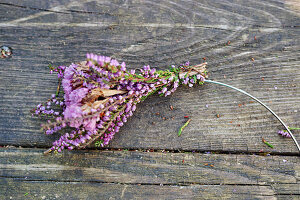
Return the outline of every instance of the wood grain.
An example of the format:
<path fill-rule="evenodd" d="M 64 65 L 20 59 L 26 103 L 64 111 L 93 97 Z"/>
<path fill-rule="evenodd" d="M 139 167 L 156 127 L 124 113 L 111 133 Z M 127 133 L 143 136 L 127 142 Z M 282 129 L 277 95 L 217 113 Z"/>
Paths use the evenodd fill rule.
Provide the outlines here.
<path fill-rule="evenodd" d="M 119 199 L 210 199 L 276 199 L 280 197 L 298 198 L 300 194 L 299 185 L 300 176 L 299 157 L 287 156 L 272 156 L 266 157 L 254 155 L 231 155 L 188 153 L 139 152 L 131 151 L 75 151 L 68 153 L 46 156 L 42 156 L 43 149 L 9 149 L 1 148 L 0 153 L 0 199 L 6 196 L 7 200 L 10 196 L 14 199 L 22 199 L 22 197 L 32 199 L 58 199 L 63 197 L 67 199 L 93 199 L 97 198 L 106 199 L 112 198 Z"/>
<path fill-rule="evenodd" d="M 249 92 L 268 104 L 288 125 L 299 127 L 300 95 L 299 51 L 300 19 L 297 11 L 291 9 L 281 1 L 255 1 L 155 1 L 48 1 L 44 3 L 33 1 L 1 1 L 0 6 L 0 43 L 11 46 L 15 52 L 11 59 L 0 60 L 0 111 L 0 145 L 9 145 L 29 147 L 49 147 L 56 136 L 45 136 L 39 131 L 41 121 L 31 117 L 28 111 L 55 92 L 57 83 L 55 75 L 49 75 L 47 67 L 49 63 L 57 65 L 83 60 L 85 53 L 90 52 L 108 55 L 125 61 L 129 68 L 141 68 L 145 63 L 163 69 L 172 64 L 179 64 L 189 60 L 193 64 L 201 63 L 204 56 L 209 64 L 210 78 L 234 85 Z M 138 106 L 138 110 L 112 142 L 110 148 L 149 149 L 168 149 L 194 151 L 248 152 L 269 151 L 276 153 L 298 153 L 292 140 L 281 138 L 276 132 L 283 127 L 268 112 L 248 98 L 227 89 L 208 84 L 190 89 L 181 87 L 173 96 L 168 98 L 152 97 Z M 184 122 L 183 115 L 188 115 L 193 119 L 180 138 L 175 135 L 178 129 Z M 274 145 L 275 149 L 270 149 L 261 142 L 261 136 Z M 300 141 L 299 132 L 295 131 L 295 136 Z M 175 108 L 171 112 L 170 105 Z"/>
<path fill-rule="evenodd" d="M 178 65 L 189 60 L 192 65 L 207 61 L 210 78 L 232 85 L 247 91 L 260 99 L 272 108 L 289 126 L 300 127 L 300 28 L 299 2 L 292 0 L 224 0 L 212 1 L 198 0 L 153 0 L 143 1 L 105 0 L 101 1 L 89 0 L 36 1 L 0 0 L 0 45 L 13 47 L 13 58 L 0 60 L 0 146 L 21 146 L 27 148 L 0 148 L 0 199 L 274 199 L 299 199 L 300 191 L 299 187 L 300 173 L 298 152 L 291 139 L 285 139 L 277 135 L 277 131 L 283 128 L 270 113 L 246 97 L 228 89 L 208 84 L 191 88 L 182 87 L 172 96 L 165 98 L 154 95 L 139 105 L 134 115 L 114 138 L 107 151 L 91 150 L 74 151 L 45 157 L 41 154 L 60 135 L 46 136 L 39 129 L 44 120 L 31 117 L 29 111 L 55 93 L 57 81 L 55 75 L 49 74 L 48 65 L 64 65 L 83 60 L 88 52 L 110 56 L 126 62 L 128 69 L 137 69 L 145 65 L 165 69 L 172 64 Z M 185 123 L 187 114 L 192 120 L 179 138 L 177 130 Z M 272 150 L 260 141 L 262 137 L 273 145 Z M 296 137 L 300 142 L 300 131 L 294 131 Z M 264 157 L 262 152 L 270 152 L 271 156 Z M 114 151 L 117 149 L 126 149 L 138 151 Z"/>
<path fill-rule="evenodd" d="M 259 187 L 255 186 L 226 186 L 218 185 L 220 186 L 200 185 L 192 186 L 144 185 L 111 184 L 103 183 L 62 182 L 32 181 L 13 181 L 9 179 L 0 179 L 1 189 L 0 197 L 11 199 L 73 199 L 134 199 L 210 199 L 247 199 L 251 198 L 256 199 L 276 199 L 270 187 L 263 186 Z M 289 195 L 289 199 L 298 197 L 295 195 Z M 9 190 L 6 186 L 10 186 Z"/>

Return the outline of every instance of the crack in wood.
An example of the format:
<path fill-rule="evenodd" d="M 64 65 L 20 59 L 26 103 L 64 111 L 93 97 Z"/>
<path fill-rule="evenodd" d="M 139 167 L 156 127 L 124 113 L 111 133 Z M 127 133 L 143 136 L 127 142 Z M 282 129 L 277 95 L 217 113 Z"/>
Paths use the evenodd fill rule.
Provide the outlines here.
<path fill-rule="evenodd" d="M 287 195 L 291 195 L 300 196 L 300 194 L 298 193 L 285 193 L 275 190 L 277 189 L 272 186 L 275 185 L 300 185 L 296 183 L 294 184 L 287 184 L 283 183 L 277 184 L 279 183 L 273 184 L 232 184 L 228 183 L 216 184 L 207 184 L 194 182 L 190 183 L 189 182 L 167 183 L 145 183 L 141 182 L 131 183 L 118 182 L 96 181 L 91 181 L 93 180 L 88 181 L 64 180 L 60 180 L 32 179 L 23 179 L 18 177 L 14 177 L 0 176 L 0 178 L 8 179 L 12 179 L 14 181 L 18 181 L 36 183 L 53 183 L 57 184 L 61 183 L 74 184 L 86 183 L 95 184 L 105 184 L 120 185 L 124 185 L 124 187 L 121 193 L 121 196 L 123 196 L 127 187 L 130 186 L 155 186 L 166 187 L 170 186 L 175 187 L 180 187 L 201 186 L 218 186 L 223 187 L 221 186 L 246 187 L 259 186 L 270 187 L 274 192 L 274 194 L 260 194 L 263 196 L 268 196 Z"/>
<path fill-rule="evenodd" d="M 233 151 L 215 150 L 208 150 L 210 149 L 204 150 L 200 150 L 194 149 L 196 150 L 192 150 L 184 149 L 186 150 L 178 149 L 163 149 L 133 148 L 108 148 L 98 149 L 94 147 L 90 147 L 82 150 L 78 150 L 84 152 L 90 150 L 102 152 L 100 151 L 107 151 L 116 152 L 120 151 L 139 152 L 145 152 L 150 153 L 155 152 L 176 153 L 188 153 L 195 154 L 193 153 L 204 154 L 208 154 L 229 155 L 255 155 L 265 157 L 267 156 L 267 154 L 274 156 L 286 156 L 291 157 L 300 155 L 296 152 L 269 152 L 249 151 L 243 151 L 237 150 Z M 11 148 L 28 149 L 32 149 L 32 146 L 14 146 L 10 145 L 7 149 Z M 40 146 L 36 146 L 35 145 L 36 149 L 43 150 L 51 148 L 49 146 L 39 145 Z M 2 147 L 6 148 L 7 144 L 0 144 Z"/>
<path fill-rule="evenodd" d="M 70 183 L 100 183 L 111 184 L 130 185 L 154 185 L 163 186 L 161 185 L 170 186 L 189 186 L 193 185 L 212 186 L 223 186 L 221 185 L 227 186 L 225 185 L 232 186 L 271 186 L 274 184 L 238 184 L 240 183 L 234 184 L 226 183 L 216 184 L 208 183 L 188 182 L 166 183 L 155 183 L 135 182 L 136 183 L 128 182 L 115 182 L 91 180 L 70 180 L 50 179 L 32 179 L 24 177 L 6 176 L 0 176 L 0 178 L 14 179 L 15 180 L 27 182 L 43 182 Z M 285 184 L 283 183 L 279 183 L 283 185 Z M 299 185 L 296 182 L 295 185 Z M 288 184 L 291 185 L 291 183 Z"/>

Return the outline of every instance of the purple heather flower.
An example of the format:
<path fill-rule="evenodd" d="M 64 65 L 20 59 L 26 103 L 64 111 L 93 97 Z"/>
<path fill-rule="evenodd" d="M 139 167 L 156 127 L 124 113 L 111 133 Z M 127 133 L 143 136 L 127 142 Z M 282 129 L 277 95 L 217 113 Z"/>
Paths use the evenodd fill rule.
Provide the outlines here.
<path fill-rule="evenodd" d="M 154 74 L 156 71 L 155 67 L 154 69 L 153 67 L 150 72 L 150 75 L 154 75 Z"/>
<path fill-rule="evenodd" d="M 97 128 L 100 129 L 104 128 L 102 124 L 97 124 Z"/>
<path fill-rule="evenodd" d="M 178 88 L 179 84 L 178 82 L 174 82 L 174 83 L 173 87 L 176 88 Z"/>
<path fill-rule="evenodd" d="M 107 116 L 105 116 L 101 119 L 104 121 L 105 121 L 105 122 L 110 120 L 111 119 Z"/>
<path fill-rule="evenodd" d="M 115 66 L 119 66 L 119 62 L 117 61 L 118 60 L 112 59 L 110 63 L 110 65 Z"/>
<path fill-rule="evenodd" d="M 187 78 L 184 79 L 183 84 L 187 85 L 189 80 L 188 76 Z"/>
<path fill-rule="evenodd" d="M 123 122 L 122 123 L 121 121 L 117 123 L 117 127 L 118 126 L 120 127 L 124 125 Z"/>
<path fill-rule="evenodd" d="M 150 66 L 148 65 L 143 67 L 144 71 L 149 71 L 150 70 Z"/>
<path fill-rule="evenodd" d="M 88 89 L 86 88 L 81 88 L 74 90 L 70 93 L 69 97 L 70 99 L 70 103 L 73 104 L 79 103 L 86 95 L 88 93 Z"/>
<path fill-rule="evenodd" d="M 165 94 L 165 97 L 171 94 L 170 90 L 169 92 L 168 90 Z"/>
<path fill-rule="evenodd" d="M 63 79 L 62 82 L 62 86 L 64 90 L 65 95 L 64 96 L 65 101 L 67 101 L 68 103 L 69 99 L 69 94 L 70 94 L 72 90 L 71 81 L 67 79 Z"/>
<path fill-rule="evenodd" d="M 127 106 L 125 110 L 126 114 L 127 113 L 131 111 L 131 106 Z"/>
<path fill-rule="evenodd" d="M 279 134 L 283 136 L 284 137 L 288 137 L 288 138 L 292 136 L 287 132 L 282 130 L 279 130 L 278 133 Z"/>
<path fill-rule="evenodd" d="M 104 63 L 105 62 L 106 63 L 110 63 L 111 59 L 110 57 L 105 57 Z"/>
<path fill-rule="evenodd" d="M 136 105 L 134 105 L 131 107 L 131 111 L 134 112 L 136 109 Z"/>
<path fill-rule="evenodd" d="M 48 131 L 47 129 L 45 133 L 48 135 L 52 134 L 54 132 L 52 130 L 48 129 Z"/>
<path fill-rule="evenodd" d="M 134 75 L 135 74 L 135 70 L 130 70 L 130 74 Z"/>
<path fill-rule="evenodd" d="M 110 116 L 111 112 L 110 111 L 106 111 L 105 114 L 105 116 Z"/>
<path fill-rule="evenodd" d="M 78 105 L 74 104 L 73 105 L 67 106 L 63 113 L 64 117 L 68 119 L 69 118 L 76 118 L 81 116 L 82 115 L 82 111 L 80 107 Z"/>
<path fill-rule="evenodd" d="M 96 127 L 96 118 L 88 118 L 90 119 L 85 119 L 83 122 L 83 126 L 84 126 L 86 130 L 90 131 L 94 131 Z"/>
<path fill-rule="evenodd" d="M 131 116 L 133 115 L 133 112 L 131 111 L 129 111 L 128 115 Z"/>
<path fill-rule="evenodd" d="M 153 91 L 159 91 L 159 94 L 169 95 L 177 89 L 180 82 L 191 86 L 195 83 L 194 79 L 187 77 L 179 80 L 174 77 L 175 73 L 169 77 L 157 72 L 155 68 L 151 69 L 149 65 L 144 66 L 140 74 L 135 76 L 135 70 L 130 70 L 130 73 L 126 71 L 126 65 L 123 61 L 121 64 L 116 60 L 109 57 L 101 56 L 94 54 L 87 54 L 87 67 L 78 64 L 72 64 L 68 67 L 59 67 L 53 71 L 58 71 L 58 77 L 62 77 L 62 85 L 64 92 L 64 101 L 58 101 L 53 94 L 51 102 L 38 106 L 35 113 L 53 114 L 57 116 L 54 123 L 49 122 L 45 127 L 46 134 L 51 134 L 67 126 L 75 128 L 70 134 L 66 134 L 60 137 L 53 145 L 52 150 L 62 151 L 64 149 L 72 150 L 80 145 L 84 146 L 85 143 L 96 137 L 97 132 L 100 128 L 105 133 L 98 139 L 101 139 L 101 146 L 107 145 L 109 142 L 120 129 L 136 109 L 136 105 Z M 95 88 L 107 89 L 128 90 L 123 94 L 118 94 L 108 97 L 106 102 L 102 104 L 93 104 L 99 100 L 97 96 L 95 98 L 84 98 Z M 59 112 L 50 109 L 51 103 L 58 104 L 62 107 L 63 111 Z M 198 80 L 204 79 L 201 75 L 197 75 Z M 91 106 L 87 109 L 83 109 L 83 105 Z M 115 66 L 113 69 L 109 66 Z M 97 108 L 93 107 L 97 105 Z"/>
<path fill-rule="evenodd" d="M 166 84 L 167 82 L 167 80 L 163 79 L 161 79 L 162 84 Z"/>
<path fill-rule="evenodd" d="M 143 86 L 141 84 L 137 84 L 137 89 L 140 90 L 141 90 Z"/>
<path fill-rule="evenodd" d="M 165 94 L 163 93 L 167 92 L 167 88 L 165 87 L 161 90 L 161 93 Z"/>
<path fill-rule="evenodd" d="M 74 69 L 78 66 L 74 64 L 71 65 L 65 69 L 64 74 L 64 79 L 67 79 L 71 80 L 72 79 L 74 74 L 76 70 Z"/>
<path fill-rule="evenodd" d="M 125 62 L 122 62 L 120 70 L 122 71 L 126 71 L 126 66 Z"/>
<path fill-rule="evenodd" d="M 91 58 L 91 54 L 87 53 L 86 56 L 87 59 L 90 59 Z"/>
<path fill-rule="evenodd" d="M 119 132 L 120 128 L 121 127 L 117 126 L 115 128 L 115 132 Z"/>
<path fill-rule="evenodd" d="M 71 150 L 75 148 L 73 146 L 69 146 L 68 149 L 69 150 Z"/>

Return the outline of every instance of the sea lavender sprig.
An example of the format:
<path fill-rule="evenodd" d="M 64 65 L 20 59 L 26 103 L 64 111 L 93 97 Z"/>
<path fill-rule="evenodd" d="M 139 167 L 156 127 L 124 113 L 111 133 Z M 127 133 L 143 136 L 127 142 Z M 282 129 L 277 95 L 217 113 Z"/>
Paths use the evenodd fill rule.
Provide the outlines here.
<path fill-rule="evenodd" d="M 69 66 L 50 67 L 51 71 L 56 71 L 63 88 L 63 100 L 58 100 L 56 95 L 52 95 L 51 99 L 47 101 L 46 107 L 41 104 L 32 112 L 36 115 L 44 116 L 49 113 L 52 117 L 42 127 L 46 134 L 52 134 L 67 127 L 72 128 L 72 130 L 64 134 L 57 140 L 53 142 L 53 145 L 46 153 L 53 151 L 60 152 L 64 149 L 71 150 L 77 148 L 84 148 L 97 140 L 97 145 L 106 146 L 114 136 L 133 114 L 136 109 L 136 105 L 147 98 L 148 96 L 157 92 L 161 96 L 167 96 L 174 92 L 180 84 L 188 85 L 190 88 L 195 84 L 202 84 L 207 76 L 205 67 L 206 63 L 194 66 L 189 66 L 189 63 L 177 67 L 173 66 L 168 70 L 157 70 L 148 66 L 144 66 L 139 73 L 135 73 L 135 70 L 127 70 L 124 62 L 120 63 L 116 60 L 109 57 L 92 54 L 87 54 L 86 62 L 74 63 Z M 62 108 L 62 112 L 58 113 L 53 110 L 47 111 L 46 108 L 50 109 L 50 104 L 47 102 L 53 102 Z"/>

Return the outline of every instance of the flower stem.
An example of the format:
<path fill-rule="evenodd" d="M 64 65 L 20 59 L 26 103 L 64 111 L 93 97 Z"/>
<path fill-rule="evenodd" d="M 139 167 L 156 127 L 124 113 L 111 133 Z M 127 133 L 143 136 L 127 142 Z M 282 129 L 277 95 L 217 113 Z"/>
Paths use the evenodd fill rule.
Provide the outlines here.
<path fill-rule="evenodd" d="M 61 79 L 59 79 L 59 82 L 57 88 L 55 96 L 56 95 L 57 98 L 58 96 L 60 91 Z"/>
<path fill-rule="evenodd" d="M 178 132 L 178 136 L 181 136 L 181 134 L 184 128 L 190 123 L 191 119 L 188 119 L 186 123 L 180 128 Z"/>
<path fill-rule="evenodd" d="M 242 90 L 237 88 L 220 82 L 209 80 L 206 79 L 205 82 L 212 83 L 220 85 L 225 86 L 238 91 L 250 97 L 259 103 L 263 106 L 275 116 L 285 128 L 289 134 L 290 134 L 296 145 L 300 153 L 300 147 L 296 139 L 291 132 L 289 128 L 281 119 L 281 118 L 266 105 L 258 99 L 250 94 Z"/>
<path fill-rule="evenodd" d="M 300 128 L 292 127 L 288 127 L 290 131 L 291 130 L 300 130 Z"/>
<path fill-rule="evenodd" d="M 272 145 L 269 143 L 263 138 L 262 137 L 262 142 L 271 148 L 274 148 L 273 145 Z"/>

